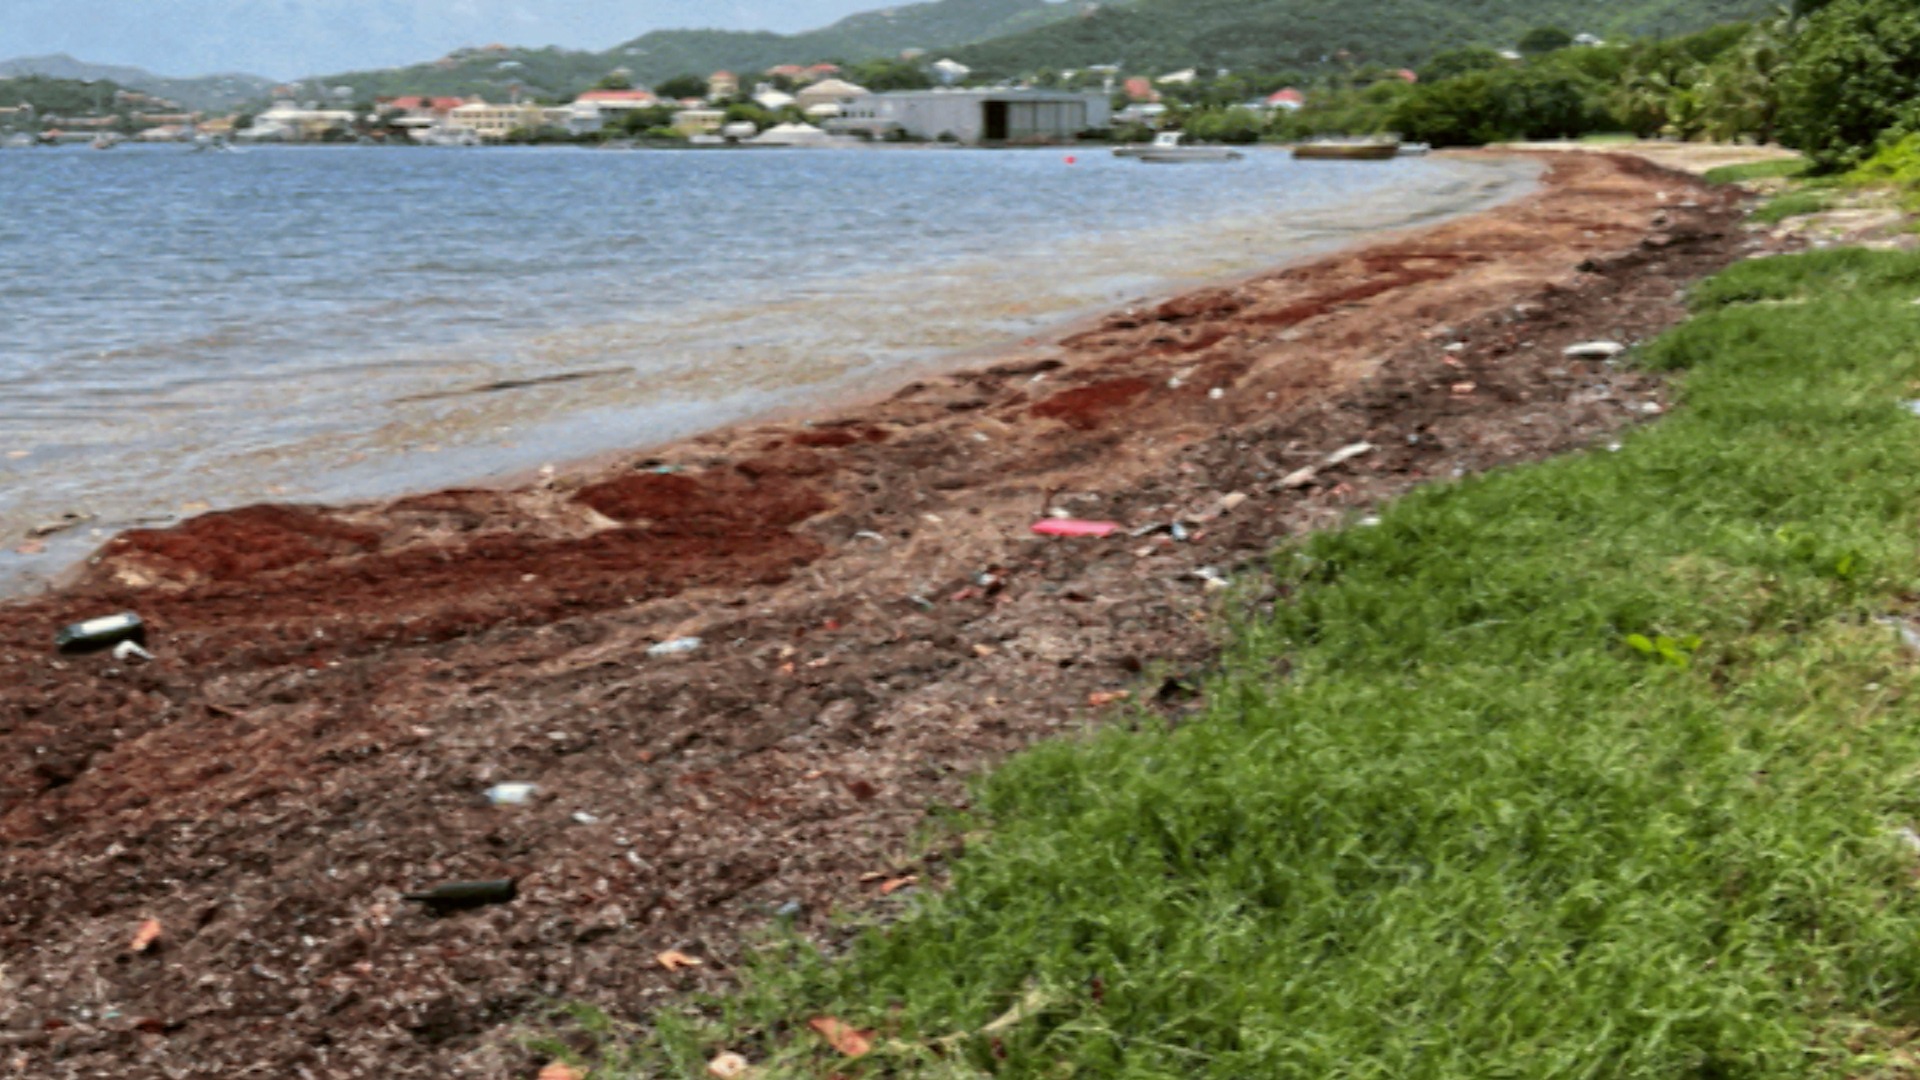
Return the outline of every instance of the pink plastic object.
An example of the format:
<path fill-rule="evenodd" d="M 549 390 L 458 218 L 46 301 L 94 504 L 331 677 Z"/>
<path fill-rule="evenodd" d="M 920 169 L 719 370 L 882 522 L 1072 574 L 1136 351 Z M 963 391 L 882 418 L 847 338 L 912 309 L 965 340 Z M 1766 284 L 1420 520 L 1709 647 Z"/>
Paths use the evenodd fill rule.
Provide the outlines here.
<path fill-rule="evenodd" d="M 1108 521 L 1095 521 L 1068 519 L 1046 519 L 1031 525 L 1031 531 L 1039 535 L 1069 537 L 1106 537 L 1120 530 L 1121 526 L 1117 523 Z"/>

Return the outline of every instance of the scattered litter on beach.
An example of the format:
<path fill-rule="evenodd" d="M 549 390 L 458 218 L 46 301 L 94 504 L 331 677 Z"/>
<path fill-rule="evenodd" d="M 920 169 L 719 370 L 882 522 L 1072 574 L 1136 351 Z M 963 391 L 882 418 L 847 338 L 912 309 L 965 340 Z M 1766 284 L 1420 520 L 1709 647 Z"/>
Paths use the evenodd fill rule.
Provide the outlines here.
<path fill-rule="evenodd" d="M 649 647 L 646 652 L 649 657 L 661 657 L 688 653 L 698 650 L 703 644 L 703 639 L 696 636 L 687 636 L 657 643 Z"/>
<path fill-rule="evenodd" d="M 136 953 L 144 953 L 153 948 L 161 939 L 163 931 L 162 923 L 158 919 L 148 918 L 141 923 L 129 943 L 129 951 Z"/>
<path fill-rule="evenodd" d="M 521 805 L 529 802 L 539 790 L 538 785 L 528 782 L 508 782 L 495 785 L 485 790 L 483 796 L 490 805 L 499 806 Z"/>
<path fill-rule="evenodd" d="M 1563 349 L 1562 354 L 1571 359 L 1610 360 L 1627 351 L 1627 347 L 1617 342 L 1600 340 L 1574 344 Z"/>
<path fill-rule="evenodd" d="M 1377 448 L 1370 442 L 1358 442 L 1340 448 L 1327 455 L 1322 463 L 1323 467 L 1334 467 L 1360 456 L 1370 453 Z"/>
<path fill-rule="evenodd" d="M 1034 523 L 1030 530 L 1038 535 L 1060 537 L 1080 537 L 1103 538 L 1121 530 L 1119 523 L 1108 521 L 1094 521 L 1066 518 L 1051 518 Z"/>
<path fill-rule="evenodd" d="M 156 659 L 155 655 L 133 640 L 123 640 L 113 647 L 111 655 L 116 661 L 129 662 L 134 660 L 149 661 Z"/>
<path fill-rule="evenodd" d="M 1920 629 L 1916 629 L 1912 622 L 1904 618 L 1883 616 L 1875 618 L 1876 622 L 1894 628 L 1903 645 L 1910 651 L 1920 653 Z"/>
<path fill-rule="evenodd" d="M 517 897 L 517 885 L 514 879 L 494 879 L 490 880 L 448 882 L 422 891 L 403 893 L 400 899 L 421 904 L 436 914 L 511 902 Z"/>
<path fill-rule="evenodd" d="M 96 618 L 64 627 L 55 637 L 55 646 L 61 653 L 78 654 L 102 651 L 126 641 L 144 644 L 146 640 L 146 627 L 139 615 L 130 612 Z"/>

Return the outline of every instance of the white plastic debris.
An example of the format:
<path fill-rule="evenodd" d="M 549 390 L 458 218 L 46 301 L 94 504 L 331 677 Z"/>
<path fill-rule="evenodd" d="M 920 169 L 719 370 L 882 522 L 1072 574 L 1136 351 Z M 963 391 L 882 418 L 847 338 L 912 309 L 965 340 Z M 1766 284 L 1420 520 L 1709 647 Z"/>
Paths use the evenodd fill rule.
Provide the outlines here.
<path fill-rule="evenodd" d="M 1288 489 L 1303 487 L 1313 482 L 1317 475 L 1317 467 L 1309 466 L 1297 470 L 1282 478 L 1279 482 L 1280 487 Z"/>
<path fill-rule="evenodd" d="M 528 782 L 507 782 L 492 786 L 483 793 L 489 804 L 496 806 L 522 805 L 529 801 L 538 791 L 538 785 Z"/>
<path fill-rule="evenodd" d="M 598 823 L 600 819 L 596 816 L 590 813 L 583 811 L 576 811 L 571 816 L 571 820 L 580 825 L 593 825 Z"/>
<path fill-rule="evenodd" d="M 1627 351 L 1626 346 L 1617 342 L 1600 340 L 1574 344 L 1563 350 L 1563 355 L 1569 358 L 1578 359 L 1609 360 Z"/>
<path fill-rule="evenodd" d="M 114 659 L 122 662 L 126 662 L 136 659 L 144 661 L 151 661 L 155 659 L 154 655 L 136 642 L 129 640 L 121 642 L 114 647 L 111 654 Z"/>
<path fill-rule="evenodd" d="M 1363 441 L 1345 446 L 1329 454 L 1323 461 L 1323 466 L 1332 467 L 1371 452 L 1376 448 L 1372 443 Z"/>
<path fill-rule="evenodd" d="M 1920 854 L 1920 834 L 1910 827 L 1903 826 L 1892 831 L 1892 835 L 1898 839 L 1914 853 Z"/>
<path fill-rule="evenodd" d="M 657 643 L 646 650 L 649 657 L 658 657 L 688 653 L 699 649 L 703 644 L 703 639 L 695 636 L 688 636 Z"/>
<path fill-rule="evenodd" d="M 1198 568 L 1190 573 L 1193 577 L 1205 583 L 1205 588 L 1209 591 L 1228 589 L 1230 582 L 1218 569 L 1208 566 Z"/>
<path fill-rule="evenodd" d="M 1913 624 L 1906 619 L 1893 617 L 1878 617 L 1875 621 L 1894 628 L 1905 647 L 1912 651 L 1920 653 L 1920 630 L 1916 630 Z"/>
<path fill-rule="evenodd" d="M 1920 400 L 1909 400 L 1902 403 L 1904 407 L 1911 413 L 1920 417 Z"/>

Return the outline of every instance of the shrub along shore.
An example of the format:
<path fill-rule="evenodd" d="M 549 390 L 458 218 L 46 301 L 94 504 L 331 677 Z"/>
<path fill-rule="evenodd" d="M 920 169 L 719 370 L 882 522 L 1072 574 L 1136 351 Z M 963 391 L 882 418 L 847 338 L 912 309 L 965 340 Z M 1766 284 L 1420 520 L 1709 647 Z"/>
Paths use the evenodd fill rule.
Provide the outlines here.
<path fill-rule="evenodd" d="M 1920 663 L 1903 622 L 1920 592 L 1920 419 L 1906 405 L 1920 376 L 1920 255 L 1844 249 L 1744 262 L 1695 290 L 1693 320 L 1628 360 L 1673 372 L 1679 406 L 1611 448 L 1429 487 L 1385 509 L 1375 524 L 1312 537 L 1273 556 L 1281 600 L 1241 616 L 1203 718 L 1173 731 L 1151 717 L 1024 753 L 982 782 L 950 885 L 830 959 L 798 941 L 769 946 L 742 994 L 670 1017 L 610 1070 L 702 1074 L 717 1053 L 738 1052 L 763 1076 L 1781 1077 L 1902 1075 L 1913 1063 L 1902 1046 L 1920 1003 L 1920 733 L 1911 703 Z"/>

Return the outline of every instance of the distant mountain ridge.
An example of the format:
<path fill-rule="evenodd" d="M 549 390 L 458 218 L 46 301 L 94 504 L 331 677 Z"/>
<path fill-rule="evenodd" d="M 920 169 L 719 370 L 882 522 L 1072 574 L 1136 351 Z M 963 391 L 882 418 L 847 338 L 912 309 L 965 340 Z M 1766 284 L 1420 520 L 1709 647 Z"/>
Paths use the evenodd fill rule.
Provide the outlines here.
<path fill-rule="evenodd" d="M 442 60 L 400 68 L 326 75 L 310 82 L 352 87 L 357 98 L 410 93 L 474 95 L 503 100 L 508 94 L 563 96 L 575 93 L 615 69 L 625 69 L 636 83 L 655 83 L 684 73 L 704 76 L 722 68 L 746 76 L 780 64 L 863 60 L 892 56 L 912 48 L 942 50 L 1030 30 L 1073 15 L 1078 5 L 1072 0 L 930 0 L 851 15 L 822 29 L 787 35 L 765 32 L 706 30 L 656 30 L 601 52 L 542 49 L 467 50 Z"/>
<path fill-rule="evenodd" d="M 239 73 L 210 75 L 191 78 L 174 78 L 155 74 L 142 68 L 86 63 L 64 53 L 0 61 L 0 78 L 40 75 L 51 78 L 87 81 L 109 81 L 124 87 L 175 101 L 190 109 L 211 112 L 225 111 L 265 96 L 276 83 L 265 77 Z"/>
<path fill-rule="evenodd" d="M 1314 68 L 1344 53 L 1358 61 L 1413 66 L 1441 50 L 1475 43 L 1509 48 L 1527 29 L 1548 26 L 1605 37 L 1683 34 L 1719 23 L 1760 17 L 1778 9 L 1779 0 L 1625 0 L 1601 5 L 1587 0 L 1138 0 L 1109 5 L 1031 30 L 954 50 L 954 58 L 985 74 L 1016 75 L 1044 68 L 1073 68 L 1112 63 L 1139 73 L 1167 72 L 1191 67 L 1275 70 Z"/>

